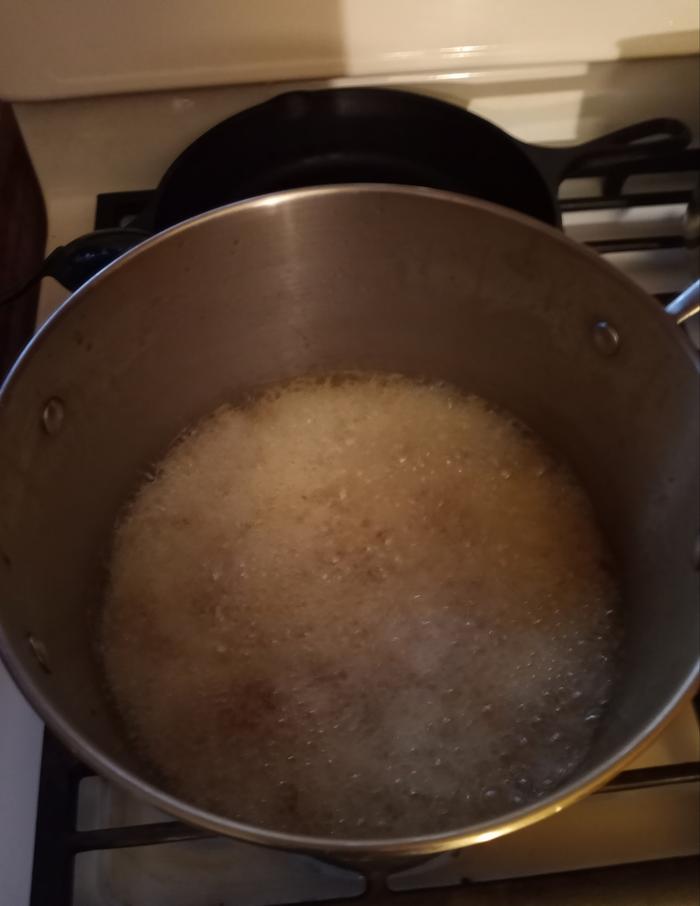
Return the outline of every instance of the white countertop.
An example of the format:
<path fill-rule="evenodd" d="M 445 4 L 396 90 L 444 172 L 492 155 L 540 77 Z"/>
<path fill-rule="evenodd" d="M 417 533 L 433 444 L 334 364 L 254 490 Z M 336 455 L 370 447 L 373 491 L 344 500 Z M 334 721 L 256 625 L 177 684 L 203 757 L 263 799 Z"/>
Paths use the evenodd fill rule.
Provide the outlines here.
<path fill-rule="evenodd" d="M 187 0 L 72 0 L 67 4 L 47 0 L 0 0 L 0 98 L 12 100 L 36 100 L 187 87 L 315 78 L 460 71 L 490 67 L 657 57 L 698 53 L 700 47 L 697 0 L 419 0 L 201 0 L 197 4 Z"/>
<path fill-rule="evenodd" d="M 28 892 L 31 877 L 37 796 L 38 791 L 43 731 L 43 723 L 22 696 L 0 660 L 0 906 L 24 906 L 28 901 Z"/>

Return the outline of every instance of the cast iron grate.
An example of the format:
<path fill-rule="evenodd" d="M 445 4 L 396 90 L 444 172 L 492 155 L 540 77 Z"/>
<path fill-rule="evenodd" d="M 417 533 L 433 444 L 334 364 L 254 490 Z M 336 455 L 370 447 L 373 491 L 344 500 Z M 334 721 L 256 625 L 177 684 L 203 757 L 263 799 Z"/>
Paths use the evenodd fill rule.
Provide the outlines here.
<path fill-rule="evenodd" d="M 72 906 L 74 860 L 80 853 L 205 839 L 215 834 L 176 821 L 89 830 L 76 830 L 76 823 L 80 782 L 94 773 L 79 761 L 47 730 L 44 737 L 38 804 L 31 900 L 31 906 Z M 692 189 L 671 189 L 625 192 L 623 186 L 635 176 L 654 174 L 696 174 L 700 166 L 700 149 L 688 149 L 645 164 L 640 163 L 604 172 L 578 172 L 576 177 L 603 177 L 601 194 L 566 198 L 561 201 L 562 213 L 568 213 L 653 206 L 688 205 Z M 700 783 L 700 763 L 691 762 L 625 771 L 594 795 L 674 785 Z M 95 228 L 127 226 L 145 207 L 152 195 L 151 191 L 104 194 L 97 196 Z M 684 247 L 685 239 L 679 230 L 677 235 L 655 235 L 632 238 L 591 240 L 587 244 L 602 254 L 678 249 Z M 443 906 L 472 903 L 474 883 L 467 882 L 462 888 L 423 890 L 418 895 L 421 906 Z M 351 900 L 370 903 L 416 902 L 412 893 L 393 893 L 384 887 L 380 890 L 370 883 L 365 894 Z M 689 864 L 695 860 L 675 859 L 665 861 L 671 875 L 694 870 Z M 478 887 L 493 887 L 497 902 L 503 902 L 504 885 L 493 882 L 478 882 Z M 507 881 L 508 896 L 521 884 L 532 890 L 533 878 Z M 589 872 L 565 872 L 579 885 Z M 665 292 L 657 297 L 664 304 L 674 294 Z M 627 867 L 628 883 L 637 876 Z M 696 698 L 695 707 L 700 721 L 700 710 Z M 334 899 L 333 905 L 350 901 Z"/>
<path fill-rule="evenodd" d="M 94 773 L 74 757 L 47 729 L 44 740 L 39 792 L 32 886 L 31 906 L 71 906 L 72 900 L 74 861 L 79 854 L 94 851 L 172 843 L 204 839 L 215 835 L 211 832 L 176 821 L 89 830 L 76 830 L 77 808 L 80 782 Z M 700 782 L 700 763 L 681 763 L 677 764 L 624 771 L 595 795 Z M 374 903 L 410 898 L 410 894 L 370 888 L 364 896 L 329 900 L 326 906 L 347 902 Z M 450 904 L 461 904 L 457 889 L 449 888 L 448 894 L 443 890 L 421 891 L 421 906 L 447 906 L 447 896 Z M 475 882 L 465 882 L 464 887 L 464 906 L 472 903 L 469 890 Z M 512 890 L 520 879 L 512 879 L 508 883 Z M 521 879 L 523 884 L 529 885 L 532 879 Z M 564 875 L 579 875 L 579 872 L 565 872 Z M 480 885 L 493 882 L 476 882 Z M 145 903 L 133 906 L 149 906 Z"/>

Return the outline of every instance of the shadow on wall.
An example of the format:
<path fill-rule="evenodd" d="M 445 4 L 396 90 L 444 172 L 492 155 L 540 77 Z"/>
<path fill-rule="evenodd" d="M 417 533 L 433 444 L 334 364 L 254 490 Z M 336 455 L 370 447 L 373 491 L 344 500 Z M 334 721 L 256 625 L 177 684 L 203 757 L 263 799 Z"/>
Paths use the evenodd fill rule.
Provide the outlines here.
<path fill-rule="evenodd" d="M 648 34 L 620 40 L 618 44 L 620 59 L 633 59 L 646 58 L 652 56 L 665 57 L 672 56 L 680 46 L 693 48 L 687 55 L 695 55 L 700 54 L 700 21 L 699 29 L 691 31 L 685 31 L 662 34 Z"/>
<path fill-rule="evenodd" d="M 700 59 L 698 55 L 673 56 L 674 48 L 694 42 L 700 51 L 700 32 L 678 32 L 673 34 L 643 35 L 618 41 L 619 61 L 599 66 L 594 90 L 584 91 L 579 118 L 580 138 L 590 138 L 590 127 L 594 124 L 605 131 L 642 119 L 662 116 L 680 119 L 692 130 L 697 141 L 700 128 Z M 629 102 L 634 93 L 635 98 L 634 109 L 630 113 Z"/>
<path fill-rule="evenodd" d="M 483 72 L 468 80 L 440 81 L 433 83 L 425 93 L 455 104 L 468 107 L 470 111 L 507 128 L 515 137 L 534 142 L 549 142 L 552 131 L 551 124 L 574 119 L 565 143 L 586 141 L 631 123 L 662 116 L 680 119 L 693 130 L 696 139 L 700 137 L 700 55 L 671 56 L 678 46 L 700 41 L 700 33 L 680 32 L 666 35 L 643 35 L 618 42 L 619 60 L 606 62 L 553 64 L 544 69 L 540 66 L 519 67 L 516 73 Z M 407 90 L 418 90 L 418 85 L 406 85 Z"/>

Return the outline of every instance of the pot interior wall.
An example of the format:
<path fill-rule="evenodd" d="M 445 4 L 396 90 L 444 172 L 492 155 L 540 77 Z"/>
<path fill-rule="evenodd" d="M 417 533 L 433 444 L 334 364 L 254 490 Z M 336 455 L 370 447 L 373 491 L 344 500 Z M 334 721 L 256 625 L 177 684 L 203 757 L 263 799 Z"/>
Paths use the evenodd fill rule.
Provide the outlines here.
<path fill-rule="evenodd" d="M 506 406 L 530 424 L 573 462 L 588 488 L 621 566 L 624 590 L 625 649 L 623 670 L 609 718 L 583 771 L 608 758 L 666 708 L 697 666 L 698 577 L 691 560 L 698 529 L 697 381 L 691 359 L 669 321 L 614 271 L 549 232 L 490 208 L 417 192 L 355 189 L 307 192 L 226 209 L 148 244 L 93 281 L 49 327 L 19 367 L 0 407 L 0 540 L 1 620 L 15 663 L 55 715 L 119 764 L 136 769 L 98 680 L 91 636 L 112 522 L 142 473 L 184 427 L 225 400 L 234 400 L 268 382 L 310 371 L 375 369 L 448 380 Z M 607 319 L 620 332 L 621 344 L 615 355 L 601 355 L 593 341 L 593 325 Z M 66 411 L 60 431 L 49 435 L 42 424 L 42 410 L 49 399 L 61 399 Z M 48 672 L 39 665 L 27 640 L 31 635 L 44 649 Z"/>

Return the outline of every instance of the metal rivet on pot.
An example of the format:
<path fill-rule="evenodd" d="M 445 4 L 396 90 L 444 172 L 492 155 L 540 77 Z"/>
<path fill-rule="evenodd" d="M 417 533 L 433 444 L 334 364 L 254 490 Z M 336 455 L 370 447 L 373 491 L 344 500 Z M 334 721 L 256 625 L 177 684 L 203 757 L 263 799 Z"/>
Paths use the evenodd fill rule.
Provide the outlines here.
<path fill-rule="evenodd" d="M 617 352 L 620 345 L 620 338 L 618 330 L 606 321 L 602 320 L 595 323 L 593 330 L 593 343 L 598 352 L 603 355 L 610 356 Z"/>
<path fill-rule="evenodd" d="M 45 645 L 38 639 L 32 635 L 29 635 L 27 639 L 30 648 L 40 667 L 47 673 L 51 673 L 48 661 L 48 657 Z"/>
<path fill-rule="evenodd" d="M 45 431 L 50 435 L 56 435 L 60 430 L 63 423 L 65 411 L 63 402 L 57 398 L 52 398 L 47 401 L 44 407 L 42 414 L 42 424 Z"/>

